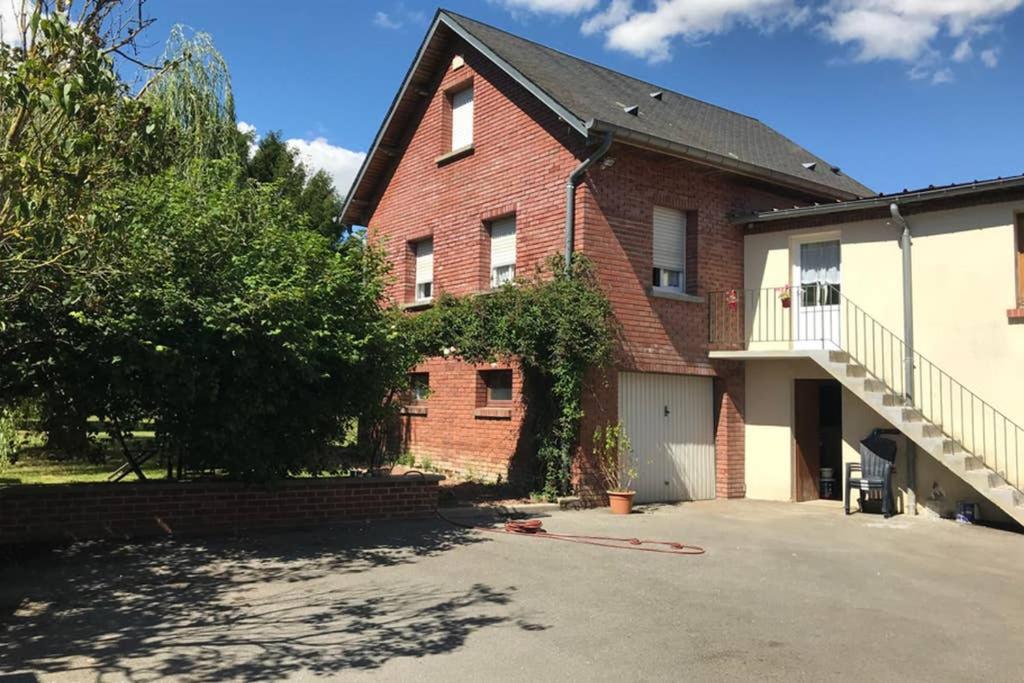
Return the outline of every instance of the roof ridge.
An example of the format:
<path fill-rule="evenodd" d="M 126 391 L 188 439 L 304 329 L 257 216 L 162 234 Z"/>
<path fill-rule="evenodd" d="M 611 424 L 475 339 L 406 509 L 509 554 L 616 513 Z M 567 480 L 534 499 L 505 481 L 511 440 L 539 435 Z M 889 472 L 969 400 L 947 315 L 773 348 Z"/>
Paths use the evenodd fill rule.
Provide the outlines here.
<path fill-rule="evenodd" d="M 664 86 L 647 81 L 587 59 L 572 54 L 487 23 L 444 8 L 439 8 L 438 12 L 447 15 L 456 21 L 465 20 L 476 23 L 521 41 L 564 56 L 582 63 L 614 74 L 662 91 L 738 116 L 766 125 L 757 117 L 730 109 L 721 105 L 688 95 Z"/>

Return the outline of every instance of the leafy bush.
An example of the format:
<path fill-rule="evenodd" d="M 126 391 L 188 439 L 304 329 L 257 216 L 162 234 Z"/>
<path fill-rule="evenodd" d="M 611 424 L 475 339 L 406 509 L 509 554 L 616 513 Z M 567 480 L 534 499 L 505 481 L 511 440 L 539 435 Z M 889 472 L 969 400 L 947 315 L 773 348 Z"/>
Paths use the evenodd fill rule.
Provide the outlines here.
<path fill-rule="evenodd" d="M 410 358 L 403 353 L 400 316 L 379 306 L 386 268 L 380 254 L 354 238 L 333 249 L 329 239 L 307 229 L 298 213 L 270 187 L 241 183 L 240 168 L 226 161 L 197 161 L 185 173 L 171 172 L 129 188 L 125 195 L 124 223 L 104 248 L 115 272 L 86 304 L 69 314 L 86 344 L 80 348 L 79 366 L 95 369 L 77 394 L 89 394 L 92 406 L 115 425 L 152 417 L 159 442 L 193 470 L 224 470 L 236 477 L 268 478 L 326 466 L 326 446 L 344 438 L 351 417 L 370 411 L 394 383 L 403 383 Z"/>

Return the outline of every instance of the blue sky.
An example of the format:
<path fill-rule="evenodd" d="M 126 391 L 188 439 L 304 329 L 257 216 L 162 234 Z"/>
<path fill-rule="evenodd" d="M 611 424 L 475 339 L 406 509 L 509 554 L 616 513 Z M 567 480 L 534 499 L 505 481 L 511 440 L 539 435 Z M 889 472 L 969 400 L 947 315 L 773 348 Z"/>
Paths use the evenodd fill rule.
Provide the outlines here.
<path fill-rule="evenodd" d="M 1024 44 L 1024 0 L 517 0 L 447 0 L 444 7 L 665 87 L 757 117 L 879 191 L 1024 173 Z M 147 5 L 157 21 L 149 36 L 155 51 L 174 22 L 211 33 L 231 67 L 239 117 L 259 134 L 279 128 L 312 165 L 329 169 L 343 186 L 355 173 L 417 49 L 437 5 L 429 2 L 294 0 L 285 7 L 277 0 L 153 0 Z"/>

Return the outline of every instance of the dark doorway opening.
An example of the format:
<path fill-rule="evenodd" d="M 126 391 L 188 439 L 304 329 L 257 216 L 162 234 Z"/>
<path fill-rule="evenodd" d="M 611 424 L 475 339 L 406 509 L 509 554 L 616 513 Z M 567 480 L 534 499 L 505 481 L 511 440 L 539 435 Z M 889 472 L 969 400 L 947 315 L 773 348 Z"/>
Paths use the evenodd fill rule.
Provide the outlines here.
<path fill-rule="evenodd" d="M 795 380 L 794 403 L 794 500 L 801 501 L 820 499 L 841 500 L 842 458 L 842 398 L 841 385 L 835 380 L 800 380 Z"/>

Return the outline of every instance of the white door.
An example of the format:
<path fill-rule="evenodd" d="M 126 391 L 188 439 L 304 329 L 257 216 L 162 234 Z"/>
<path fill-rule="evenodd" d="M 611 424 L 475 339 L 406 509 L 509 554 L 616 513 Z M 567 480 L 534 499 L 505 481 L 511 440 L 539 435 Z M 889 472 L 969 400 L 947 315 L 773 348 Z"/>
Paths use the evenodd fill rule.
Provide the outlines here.
<path fill-rule="evenodd" d="M 794 262 L 794 286 L 793 297 L 795 334 L 794 343 L 795 348 L 839 348 L 841 315 L 840 300 L 841 285 L 840 244 L 838 240 L 802 242 L 795 245 Z"/>
<path fill-rule="evenodd" d="M 715 460 L 713 414 L 713 387 L 712 378 L 648 373 L 620 373 L 618 397 L 619 415 L 633 446 L 638 473 L 634 486 L 637 492 L 636 502 L 672 501 L 711 499 L 715 497 Z"/>

